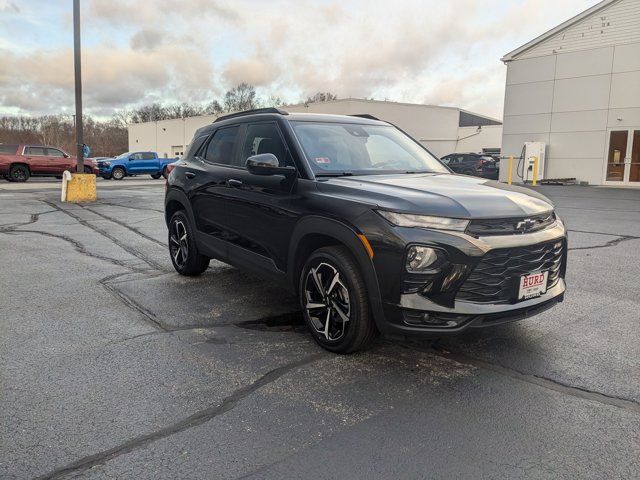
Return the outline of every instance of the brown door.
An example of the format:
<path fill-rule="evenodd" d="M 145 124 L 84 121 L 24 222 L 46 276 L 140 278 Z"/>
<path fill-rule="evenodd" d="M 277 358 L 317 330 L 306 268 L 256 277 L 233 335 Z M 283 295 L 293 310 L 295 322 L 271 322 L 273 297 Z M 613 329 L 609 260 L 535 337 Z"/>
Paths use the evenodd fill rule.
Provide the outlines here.
<path fill-rule="evenodd" d="M 609 151 L 608 153 L 606 181 L 618 181 L 623 182 L 625 179 L 625 161 L 627 154 L 628 130 L 610 131 Z"/>
<path fill-rule="evenodd" d="M 640 182 L 640 130 L 634 130 L 632 139 L 631 143 L 632 147 L 629 166 L 629 171 L 628 182 Z"/>

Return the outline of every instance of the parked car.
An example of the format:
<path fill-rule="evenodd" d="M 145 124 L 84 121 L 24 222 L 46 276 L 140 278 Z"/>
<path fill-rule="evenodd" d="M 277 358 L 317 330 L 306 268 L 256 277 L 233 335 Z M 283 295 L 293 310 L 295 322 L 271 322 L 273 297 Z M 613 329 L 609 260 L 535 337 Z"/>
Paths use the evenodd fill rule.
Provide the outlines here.
<path fill-rule="evenodd" d="M 157 179 L 163 176 L 167 176 L 166 166 L 175 162 L 176 158 L 159 158 L 156 152 L 126 152 L 114 158 L 100 160 L 96 162 L 97 167 L 101 176 L 106 179 L 111 179 L 120 180 L 127 176 L 132 176 L 146 174 L 150 174 L 152 178 Z"/>
<path fill-rule="evenodd" d="M 475 153 L 456 153 L 444 156 L 441 160 L 452 170 L 456 173 L 493 179 L 497 179 L 499 164 L 492 156 Z"/>
<path fill-rule="evenodd" d="M 212 257 L 255 272 L 297 293 L 305 320 L 316 342 L 332 352 L 349 353 L 366 347 L 378 331 L 406 335 L 443 335 L 524 318 L 550 308 L 564 299 L 567 252 L 566 230 L 549 200 L 535 191 L 453 173 L 419 143 L 390 124 L 369 117 L 286 113 L 276 109 L 265 109 L 224 116 L 198 130 L 182 160 L 176 164 L 168 177 L 165 204 L 169 254 L 176 272 L 188 276 L 202 274 Z"/>
<path fill-rule="evenodd" d="M 60 177 L 65 170 L 76 171 L 76 157 L 70 155 L 57 147 L 41 145 L 7 144 L 0 144 L 0 176 L 14 182 L 24 182 L 33 176 L 47 176 Z M 93 165 L 88 161 L 84 166 L 85 173 L 94 173 Z"/>

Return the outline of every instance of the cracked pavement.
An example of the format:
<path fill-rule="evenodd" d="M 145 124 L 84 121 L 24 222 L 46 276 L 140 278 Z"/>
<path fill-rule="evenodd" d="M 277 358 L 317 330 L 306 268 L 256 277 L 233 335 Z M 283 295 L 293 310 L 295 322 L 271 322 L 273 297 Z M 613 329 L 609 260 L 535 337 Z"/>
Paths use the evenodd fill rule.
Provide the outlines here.
<path fill-rule="evenodd" d="M 134 478 L 138 479 L 209 478 L 638 478 L 640 474 L 640 292 L 637 279 L 640 268 L 640 190 L 584 187 L 543 187 L 571 231 L 566 302 L 529 320 L 437 341 L 381 338 L 368 353 L 337 357 L 318 349 L 306 332 L 294 298 L 269 283 L 216 261 L 200 278 L 182 278 L 173 271 L 166 249 L 166 230 L 162 215 L 164 187 L 161 181 L 127 179 L 121 182 L 99 182 L 99 202 L 83 206 L 60 203 L 57 183 L 33 180 L 25 184 L 0 184 L 0 478 Z"/>

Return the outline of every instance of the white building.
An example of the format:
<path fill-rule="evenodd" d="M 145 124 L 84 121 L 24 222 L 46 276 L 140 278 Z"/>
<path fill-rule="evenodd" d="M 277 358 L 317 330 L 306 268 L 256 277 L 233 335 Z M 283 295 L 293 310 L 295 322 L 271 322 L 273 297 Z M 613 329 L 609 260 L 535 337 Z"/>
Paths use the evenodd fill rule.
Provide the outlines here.
<path fill-rule="evenodd" d="M 499 151 L 502 138 L 502 125 L 500 121 L 486 116 L 466 111 L 459 108 L 357 99 L 342 99 L 333 101 L 287 106 L 282 109 L 293 113 L 307 112 L 311 113 L 350 114 L 369 114 L 381 119 L 395 124 L 421 142 L 436 155 L 443 156 L 449 153 L 466 152 Z M 201 116 L 186 118 L 134 124 L 129 125 L 129 151 L 144 150 L 157 151 L 160 156 L 169 157 L 181 155 L 192 138 L 197 129 L 214 121 L 216 116 Z"/>
<path fill-rule="evenodd" d="M 542 172 L 545 178 L 573 178 L 593 184 L 640 185 L 640 0 L 605 0 L 508 54 L 502 59 L 508 67 L 505 97 L 502 155 L 520 157 L 524 142 L 545 142 L 546 156 Z M 506 161 L 502 160 L 501 181 L 507 178 Z"/>

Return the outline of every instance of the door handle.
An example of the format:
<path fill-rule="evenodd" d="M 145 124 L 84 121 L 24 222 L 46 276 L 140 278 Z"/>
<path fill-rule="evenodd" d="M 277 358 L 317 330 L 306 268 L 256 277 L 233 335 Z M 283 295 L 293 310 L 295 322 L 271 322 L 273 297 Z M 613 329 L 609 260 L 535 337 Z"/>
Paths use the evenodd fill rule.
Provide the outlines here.
<path fill-rule="evenodd" d="M 190 171 L 186 171 L 188 172 L 185 172 L 185 176 L 187 179 L 191 179 L 195 178 L 196 174 L 196 173 Z"/>
<path fill-rule="evenodd" d="M 239 180 L 235 179 L 228 179 L 226 182 L 229 187 L 241 187 L 243 184 L 243 182 Z"/>

